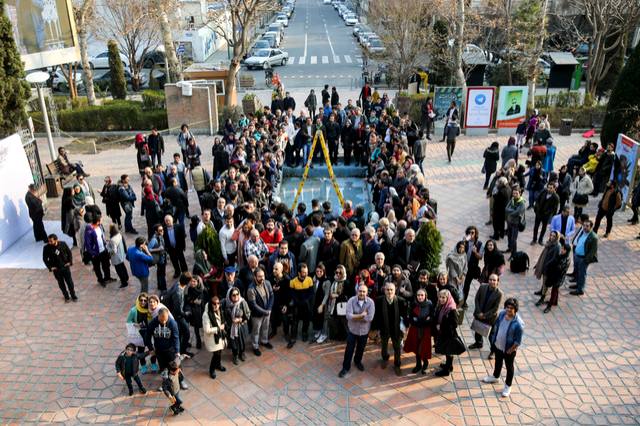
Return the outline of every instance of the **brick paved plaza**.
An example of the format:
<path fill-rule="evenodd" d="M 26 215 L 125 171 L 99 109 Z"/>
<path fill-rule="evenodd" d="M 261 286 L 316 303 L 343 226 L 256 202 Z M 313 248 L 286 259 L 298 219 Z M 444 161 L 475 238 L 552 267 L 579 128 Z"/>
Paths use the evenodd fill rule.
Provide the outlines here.
<path fill-rule="evenodd" d="M 273 342 L 276 349 L 257 358 L 248 352 L 247 361 L 234 367 L 227 352 L 222 359 L 228 370 L 213 381 L 208 375 L 209 353 L 201 351 L 183 366 L 190 390 L 181 392 L 186 412 L 175 419 L 164 396 L 156 390 L 160 382 L 157 373 L 141 377 L 150 393 L 128 398 L 125 385 L 115 377 L 114 360 L 126 343 L 125 319 L 137 293 L 137 282 L 122 290 L 114 282 L 105 289 L 97 284 L 90 266 L 83 266 L 75 248 L 73 272 L 80 303 L 64 304 L 53 277 L 44 270 L 3 270 L 0 274 L 4 323 L 0 333 L 0 423 L 63 423 L 148 424 L 166 423 L 199 424 L 359 424 L 366 423 L 435 425 L 440 424 L 640 424 L 640 240 L 635 239 L 640 227 L 626 224 L 631 212 L 617 212 L 612 235 L 599 244 L 599 263 L 590 268 L 585 297 L 569 296 L 567 287 L 561 289 L 559 306 L 547 315 L 533 305 L 538 284 L 531 271 L 525 275 L 505 274 L 501 285 L 507 296 L 516 296 L 521 302 L 520 313 L 526 324 L 524 340 L 516 358 L 516 377 L 510 400 L 499 397 L 500 384 L 486 385 L 479 380 L 492 370 L 487 347 L 455 357 L 453 377 L 435 378 L 432 370 L 441 360 L 434 356 L 427 376 L 410 374 L 414 361 L 413 354 L 404 356 L 403 377 L 395 377 L 392 368 L 380 369 L 378 346 L 367 345 L 364 374 L 354 369 L 345 379 L 338 379 L 344 344 L 311 345 L 300 342 L 288 351 L 280 334 Z M 431 143 L 426 162 L 428 185 L 439 206 L 438 226 L 444 235 L 444 253 L 449 252 L 468 224 L 478 225 L 483 242 L 491 233 L 484 224 L 488 218 L 488 203 L 482 190 L 482 151 L 496 136 L 459 139 L 452 165 L 446 163 L 445 144 Z M 140 197 L 134 150 L 104 151 L 95 156 L 71 154 L 71 158 L 82 159 L 91 175 L 89 180 L 98 192 L 104 175 L 132 174 L 132 186 Z M 558 151 L 556 168 L 578 149 L 580 137 L 557 137 Z M 529 227 L 519 238 L 520 249 L 528 251 L 533 265 L 541 247 L 529 245 L 534 217 L 528 210 Z M 467 344 L 473 343 L 469 313 L 460 331 Z M 198 139 L 209 168 L 211 137 Z M 47 220 L 59 220 L 59 199 L 52 199 Z M 145 230 L 144 218 L 135 214 L 136 228 Z M 170 153 L 176 146 L 173 138 L 165 139 Z M 587 212 L 593 215 L 596 202 L 592 200 Z M 190 266 L 194 256 L 188 248 Z M 156 289 L 154 272 L 151 288 Z M 198 204 L 192 191 L 193 206 Z M 169 265 L 167 275 L 174 273 Z"/>

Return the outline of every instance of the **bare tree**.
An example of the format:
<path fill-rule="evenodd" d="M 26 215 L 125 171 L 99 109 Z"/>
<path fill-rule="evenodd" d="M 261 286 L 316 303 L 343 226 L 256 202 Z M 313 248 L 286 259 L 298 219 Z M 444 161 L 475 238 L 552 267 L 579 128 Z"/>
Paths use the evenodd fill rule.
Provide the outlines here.
<path fill-rule="evenodd" d="M 100 17 L 97 21 L 96 27 L 98 36 L 104 40 L 115 39 L 120 49 L 128 57 L 132 78 L 132 85 L 134 90 L 138 90 L 140 86 L 142 69 L 145 55 L 159 46 L 160 42 L 160 32 L 154 15 L 154 11 L 151 7 L 151 0 L 104 0 L 104 6 L 100 10 Z"/>
<path fill-rule="evenodd" d="M 165 56 L 168 66 L 170 81 L 174 82 L 181 81 L 183 78 L 182 73 L 176 53 L 173 40 L 172 29 L 168 16 L 168 11 L 176 7 L 175 0 L 153 0 L 154 9 L 160 28 L 160 30 L 165 51 Z"/>
<path fill-rule="evenodd" d="M 454 70 L 456 82 L 457 85 L 463 87 L 463 93 L 466 93 L 466 80 L 463 68 L 463 60 L 462 55 L 465 44 L 465 27 L 466 13 L 465 15 L 466 0 L 456 0 L 456 9 L 454 25 L 455 27 L 455 33 L 453 50 L 454 66 Z"/>
<path fill-rule="evenodd" d="M 84 84 L 87 95 L 88 105 L 96 105 L 96 98 L 93 83 L 93 72 L 90 67 L 88 51 L 88 45 L 87 41 L 89 28 L 90 28 L 95 17 L 95 4 L 94 0 L 73 0 L 73 9 L 76 23 L 83 73 Z M 75 80 L 75 73 L 71 72 L 70 74 Z"/>
<path fill-rule="evenodd" d="M 431 30 L 428 25 L 431 20 L 434 9 L 431 4 L 422 0 L 390 0 L 381 2 L 370 3 L 369 21 L 379 36 L 387 51 L 379 58 L 388 65 L 391 73 L 396 79 L 399 89 L 406 88 L 410 78 L 417 66 L 426 63 L 425 51 L 430 38 Z"/>
<path fill-rule="evenodd" d="M 587 92 L 593 97 L 597 95 L 598 86 L 606 77 L 614 62 L 608 60 L 618 49 L 623 48 L 628 33 L 637 26 L 640 21 L 640 1 L 636 0 L 570 0 L 571 7 L 586 20 L 588 27 L 587 31 L 581 31 L 577 25 L 573 26 L 585 42 L 589 43 L 589 60 L 586 75 Z"/>
<path fill-rule="evenodd" d="M 277 10 L 278 2 L 271 0 L 223 0 L 219 2 L 226 7 L 209 12 L 207 25 L 217 34 L 224 39 L 231 50 L 231 57 L 228 74 L 226 81 L 226 105 L 230 106 L 236 104 L 237 93 L 236 78 L 240 68 L 240 63 L 244 56 L 248 53 L 254 28 L 263 14 Z"/>

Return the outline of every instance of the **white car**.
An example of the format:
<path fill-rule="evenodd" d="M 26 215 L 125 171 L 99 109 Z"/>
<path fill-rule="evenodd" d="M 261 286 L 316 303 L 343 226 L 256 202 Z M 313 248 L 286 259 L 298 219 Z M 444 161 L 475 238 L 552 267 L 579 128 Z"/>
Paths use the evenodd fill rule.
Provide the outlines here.
<path fill-rule="evenodd" d="M 332 4 L 331 3 L 331 0 L 323 0 L 323 4 L 328 5 Z"/>
<path fill-rule="evenodd" d="M 286 15 L 282 14 L 283 15 L 278 15 L 275 22 L 280 23 L 285 27 L 288 27 L 288 23 L 289 23 L 288 19 Z"/>
<path fill-rule="evenodd" d="M 52 89 L 58 91 L 69 91 L 69 84 L 63 72 L 59 68 L 53 73 L 53 77 L 51 85 Z M 83 76 L 81 72 L 75 72 L 74 74 L 76 87 L 79 89 L 84 87 Z"/>
<path fill-rule="evenodd" d="M 95 69 L 109 68 L 109 52 L 105 51 L 95 56 L 89 58 L 90 68 Z M 129 60 L 123 53 L 119 53 L 122 60 L 124 68 L 129 68 Z"/>
<path fill-rule="evenodd" d="M 349 26 L 358 24 L 358 19 L 356 15 L 355 14 L 351 14 L 349 15 L 345 15 L 344 19 L 345 23 L 345 24 Z"/>
<path fill-rule="evenodd" d="M 279 65 L 283 66 L 287 63 L 289 55 L 288 53 L 279 49 L 263 49 L 257 51 L 251 56 L 247 58 L 244 62 L 248 69 L 258 68 L 267 69 L 267 68 Z"/>
<path fill-rule="evenodd" d="M 379 38 L 375 37 L 373 37 L 368 39 L 367 46 L 368 51 L 374 54 L 383 53 L 387 50 L 386 49 Z"/>
<path fill-rule="evenodd" d="M 278 47 L 280 46 L 281 42 L 281 36 L 280 32 L 274 31 L 266 31 L 263 36 L 271 36 L 275 37 L 275 46 Z"/>

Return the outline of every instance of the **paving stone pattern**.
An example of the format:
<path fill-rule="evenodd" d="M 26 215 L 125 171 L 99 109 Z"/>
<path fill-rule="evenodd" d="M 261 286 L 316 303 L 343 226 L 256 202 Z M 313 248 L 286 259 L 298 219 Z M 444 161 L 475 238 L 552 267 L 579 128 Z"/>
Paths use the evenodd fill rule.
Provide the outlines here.
<path fill-rule="evenodd" d="M 379 348 L 369 343 L 364 359 L 365 373 L 354 370 L 344 379 L 338 379 L 344 344 L 309 345 L 300 341 L 289 351 L 280 335 L 274 339 L 274 351 L 265 350 L 259 359 L 248 353 L 246 362 L 234 367 L 227 352 L 222 359 L 228 370 L 213 381 L 207 375 L 209 354 L 201 350 L 183 366 L 190 389 L 181 393 L 186 411 L 177 418 L 170 414 L 167 401 L 157 390 L 160 380 L 155 373 L 141 377 L 150 393 L 128 398 L 125 385 L 115 377 L 114 359 L 126 344 L 125 318 L 135 298 L 138 283 L 132 279 L 130 287 L 121 291 L 114 282 L 105 289 L 96 284 L 92 269 L 80 263 L 78 251 L 74 250 L 73 274 L 80 302 L 65 305 L 52 276 L 43 270 L 3 270 L 0 277 L 5 325 L 0 330 L 0 422 L 6 424 L 61 422 L 65 423 L 142 424 L 176 423 L 203 424 L 453 424 L 457 425 L 554 424 L 637 424 L 640 420 L 640 353 L 639 240 L 634 239 L 640 229 L 626 224 L 630 211 L 617 213 L 611 238 L 600 241 L 599 263 L 590 268 L 585 297 L 569 297 L 567 288 L 561 289 L 560 305 L 547 315 L 533 305 L 539 284 L 531 273 L 516 275 L 506 272 L 501 284 L 506 295 L 518 297 L 526 327 L 523 345 L 516 358 L 516 378 L 510 400 L 500 398 L 501 384 L 485 385 L 479 380 L 492 370 L 492 361 L 487 360 L 488 348 L 468 352 L 456 359 L 451 378 L 435 378 L 432 370 L 442 360 L 434 356 L 427 376 L 410 374 L 414 356 L 403 356 L 404 377 L 396 377 L 391 368 L 379 368 Z M 439 201 L 439 225 L 444 237 L 446 255 L 470 223 L 478 225 L 483 241 L 491 231 L 484 224 L 488 216 L 488 203 L 482 190 L 482 152 L 496 136 L 459 139 L 452 165 L 447 163 L 444 143 L 430 143 L 425 167 L 431 193 Z M 101 152 L 97 155 L 71 155 L 82 160 L 92 174 L 90 181 L 98 192 L 104 175 L 132 174 L 132 186 L 140 193 L 133 148 Z M 579 137 L 557 137 L 559 148 L 556 166 L 567 159 L 582 143 Z M 529 245 L 534 215 L 527 210 L 529 228 L 520 236 L 519 247 L 529 253 L 533 266 L 541 248 Z M 473 342 L 469 313 L 460 331 L 467 344 Z M 59 198 L 51 202 L 47 219 L 59 219 Z M 212 138 L 199 138 L 208 165 Z M 137 229 L 144 231 L 144 218 L 135 214 Z M 175 148 L 173 138 L 166 138 L 170 154 Z M 193 206 L 197 206 L 194 192 L 189 194 Z M 586 211 L 594 215 L 595 200 Z"/>

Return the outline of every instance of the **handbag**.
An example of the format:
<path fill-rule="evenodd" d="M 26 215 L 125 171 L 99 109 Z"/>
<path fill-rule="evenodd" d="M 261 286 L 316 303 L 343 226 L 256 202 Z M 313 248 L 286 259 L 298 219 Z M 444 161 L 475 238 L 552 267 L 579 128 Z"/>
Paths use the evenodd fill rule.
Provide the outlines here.
<path fill-rule="evenodd" d="M 470 328 L 477 333 L 485 337 L 487 337 L 489 334 L 492 327 L 491 325 L 485 323 L 474 318 Z"/>
<path fill-rule="evenodd" d="M 523 217 L 520 221 L 518 225 L 518 228 L 519 232 L 523 232 L 526 228 L 526 217 Z"/>
<path fill-rule="evenodd" d="M 340 302 L 336 304 L 336 315 L 341 316 L 346 316 L 346 311 L 347 303 L 345 302 Z"/>
<path fill-rule="evenodd" d="M 583 194 L 575 193 L 572 202 L 577 205 L 584 205 L 588 204 L 588 196 L 587 194 Z"/>
<path fill-rule="evenodd" d="M 458 325 L 462 325 L 464 320 L 465 310 L 461 308 L 457 308 L 456 311 L 456 315 L 457 323 Z"/>
<path fill-rule="evenodd" d="M 428 113 L 428 117 L 432 119 L 436 117 L 434 116 L 436 116 L 434 112 L 433 111 Z"/>

